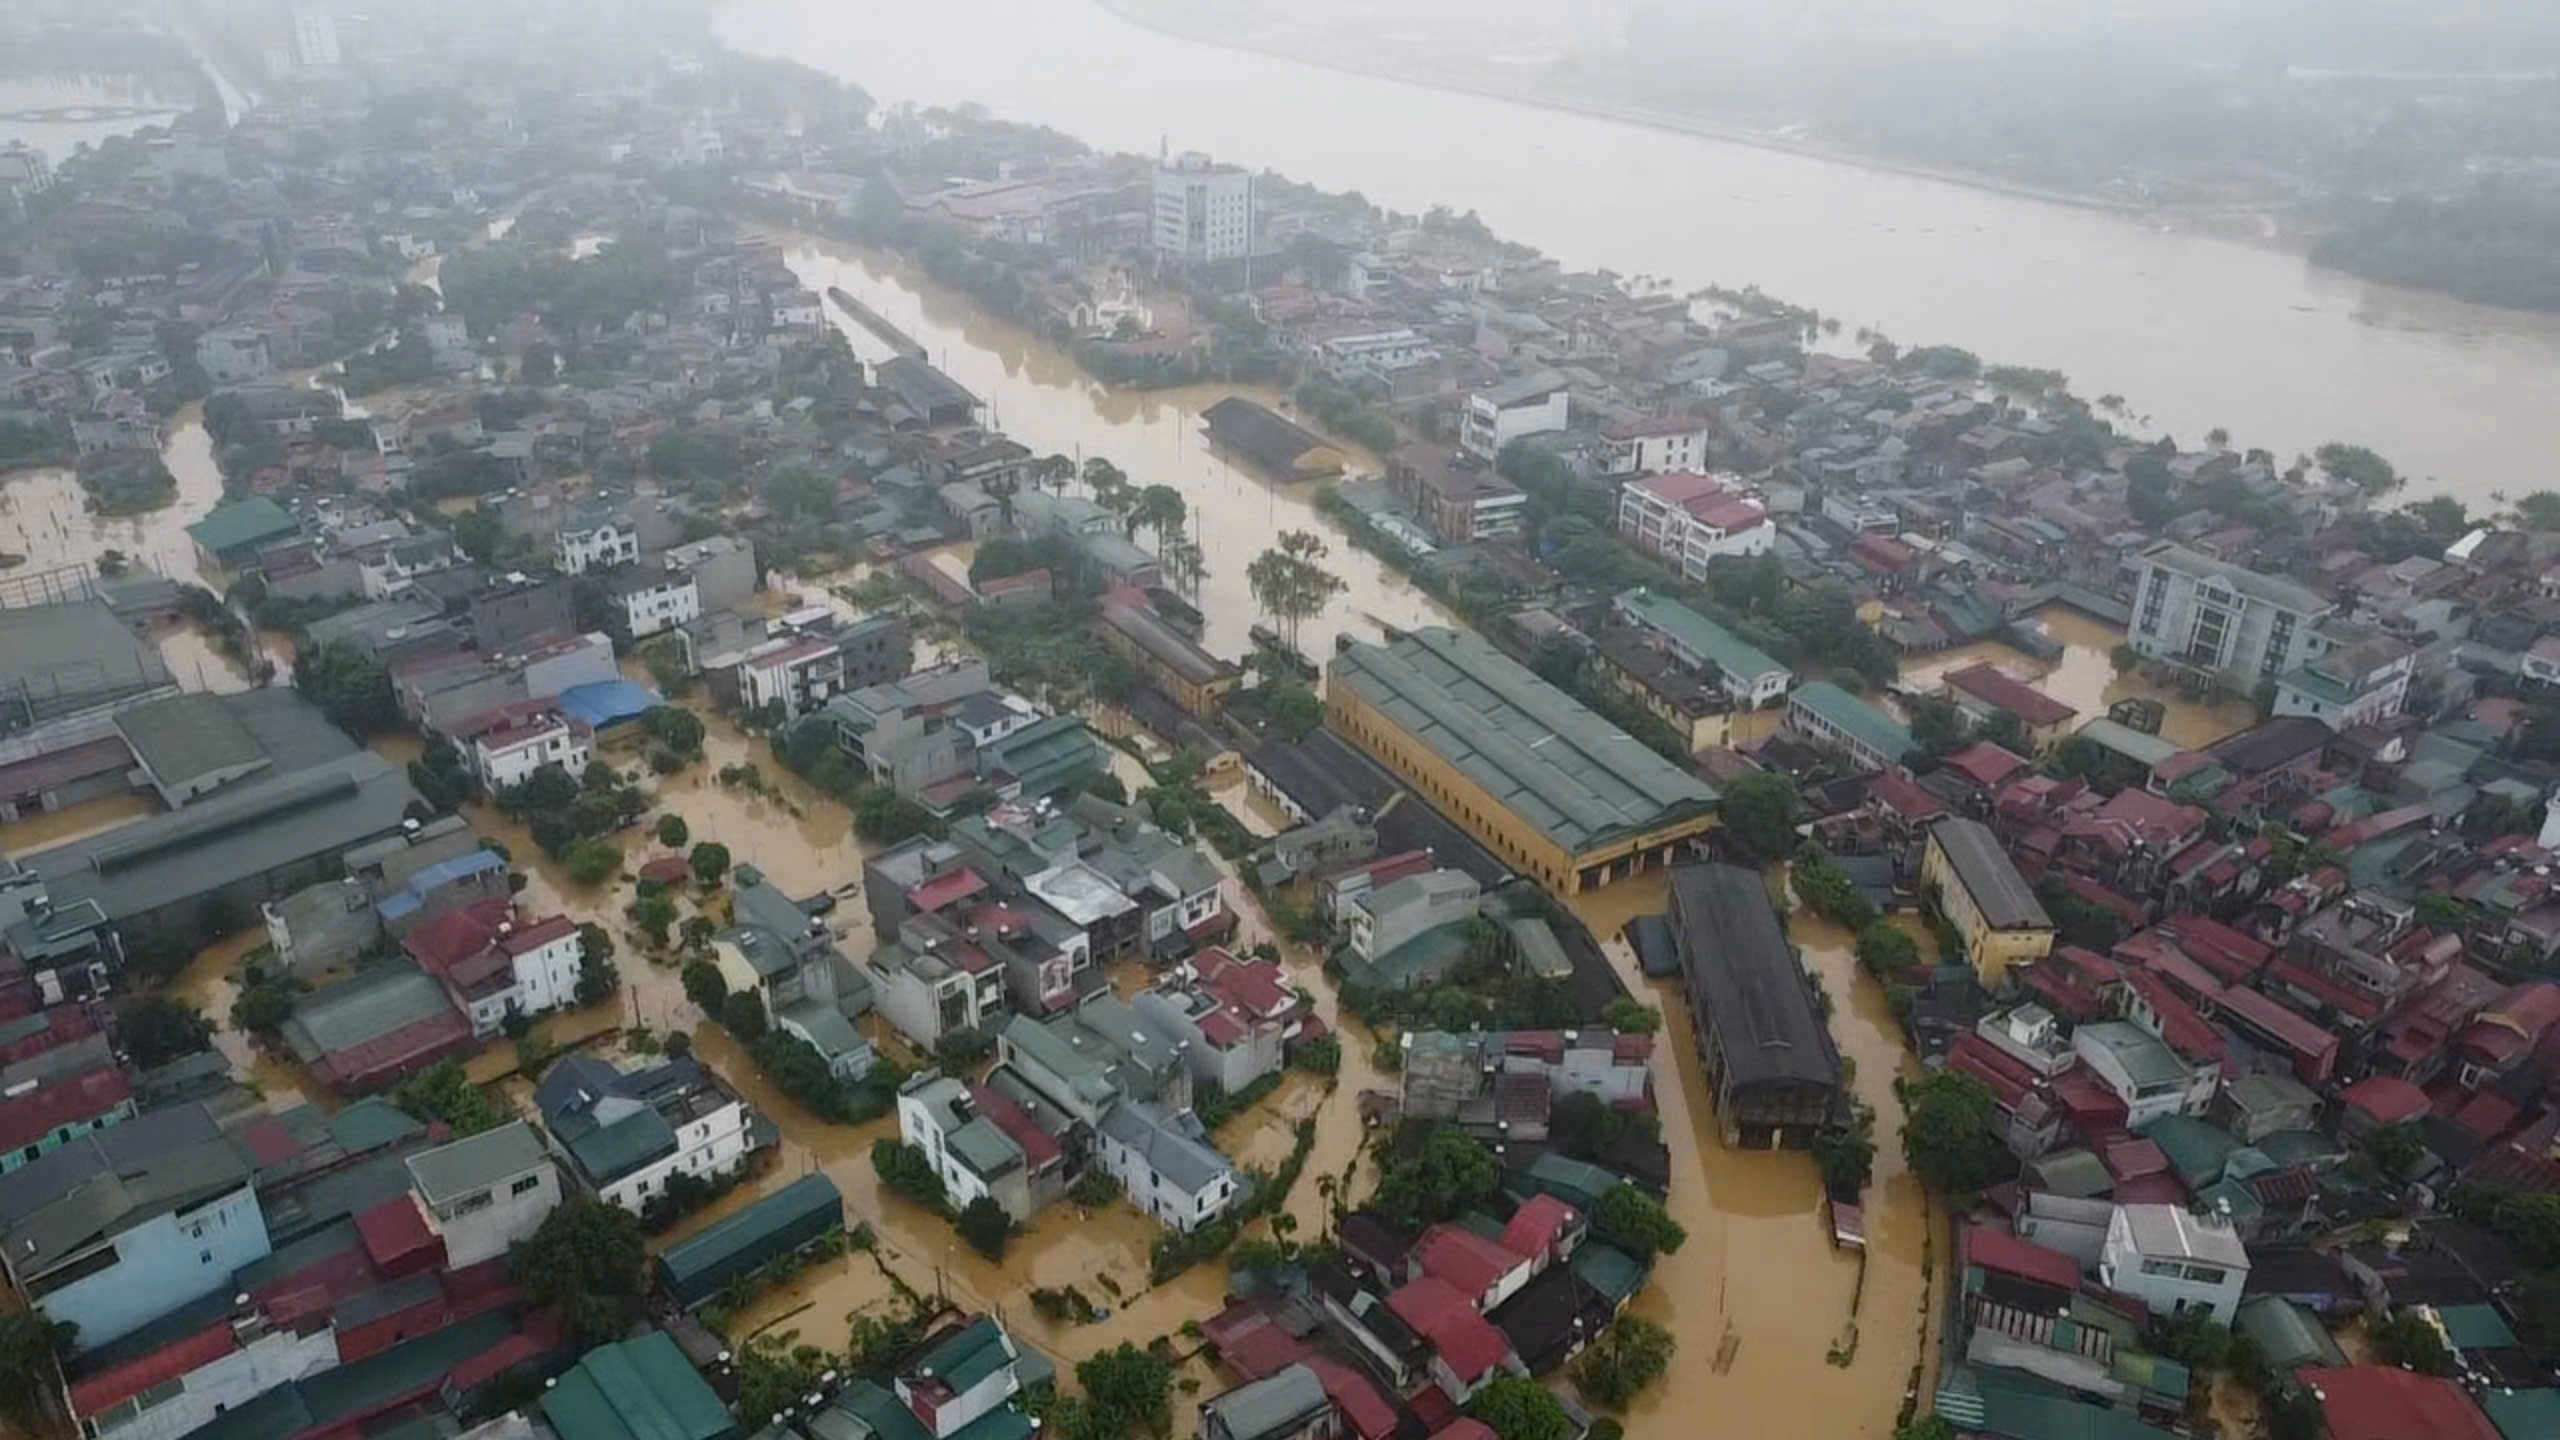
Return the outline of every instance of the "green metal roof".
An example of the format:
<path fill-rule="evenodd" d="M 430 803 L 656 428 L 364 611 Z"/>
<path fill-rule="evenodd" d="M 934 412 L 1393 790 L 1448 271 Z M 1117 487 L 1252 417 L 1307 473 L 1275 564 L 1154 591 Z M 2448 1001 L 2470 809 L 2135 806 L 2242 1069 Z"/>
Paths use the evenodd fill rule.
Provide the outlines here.
<path fill-rule="evenodd" d="M 2532 1390 L 2489 1390 L 2481 1399 L 2482 1407 L 2505 1440 L 2544 1440 L 2560 1433 L 2560 1389 L 2545 1388 Z"/>
<path fill-rule="evenodd" d="M 326 1121 L 326 1131 L 348 1154 L 360 1154 L 380 1149 L 426 1130 L 422 1122 L 382 1097 L 370 1097 L 353 1103 Z"/>
<path fill-rule="evenodd" d="M 1772 672 L 1787 672 L 1789 667 L 1746 641 L 1727 628 L 1671 598 L 1637 587 L 1615 597 L 1618 608 L 1639 624 L 1661 632 L 1689 654 L 1715 665 L 1733 684 L 1744 687 Z"/>
<path fill-rule="evenodd" d="M 1650 1273 L 1651 1265 L 1605 1243 L 1588 1242 L 1576 1251 L 1570 1264 L 1574 1275 L 1598 1293 L 1617 1304 L 1631 1298 L 1642 1289 Z"/>
<path fill-rule="evenodd" d="M 921 1373 L 942 1379 L 955 1392 L 963 1394 L 991 1374 L 1008 1366 L 1011 1358 L 1005 1347 L 1003 1332 L 993 1319 L 983 1316 L 934 1349 L 916 1359 L 914 1368 Z"/>
<path fill-rule="evenodd" d="M 1333 661 L 1331 682 L 1348 687 L 1556 845 L 1576 854 L 1703 814 L 1716 802 L 1715 791 L 1471 633 L 1430 627 L 1410 633 L 1388 645 L 1352 645 Z"/>
<path fill-rule="evenodd" d="M 2347 1364 L 2344 1353 L 2315 1316 L 2302 1307 L 2279 1296 L 2270 1294 L 2247 1297 L 2237 1308 L 2233 1328 L 2255 1340 L 2270 1369 L 2280 1375 L 2302 1367 L 2335 1367 Z"/>
<path fill-rule="evenodd" d="M 2488 1303 L 2473 1303 L 2443 1306 L 2436 1309 L 2436 1316 L 2444 1331 L 2449 1345 L 2456 1350 L 2506 1349 L 2518 1347 L 2519 1341 L 2498 1310 Z"/>
<path fill-rule="evenodd" d="M 1885 757 L 1888 763 L 1897 763 L 1916 746 L 1908 729 L 1831 681 L 1817 681 L 1796 687 L 1788 703 L 1802 708 L 1869 749 Z"/>
<path fill-rule="evenodd" d="M 1603 1167 L 1550 1152 L 1540 1156 L 1520 1174 L 1516 1187 L 1526 1192 L 1552 1195 L 1587 1211 L 1600 1197 L 1621 1182 L 1622 1177 Z"/>
<path fill-rule="evenodd" d="M 2191 1189 L 2203 1187 L 2222 1178 L 2230 1156 L 2240 1146 L 2235 1137 L 2205 1121 L 2182 1114 L 2172 1114 L 2153 1121 L 2138 1132 L 2160 1147 L 2180 1179 Z"/>
<path fill-rule="evenodd" d="M 589 1129 L 566 1141 L 572 1155 L 585 1175 L 604 1181 L 619 1178 L 657 1156 L 676 1150 L 675 1134 L 664 1117 L 654 1107 L 643 1107 L 606 1126 Z"/>
<path fill-rule="evenodd" d="M 297 528 L 289 515 L 271 499 L 261 495 L 219 506 L 186 529 L 200 547 L 217 554 L 294 533 Z"/>
<path fill-rule="evenodd" d="M 664 1251 L 659 1262 L 670 1278 L 679 1284 L 726 1262 L 733 1255 L 763 1243 L 769 1236 L 805 1219 L 810 1212 L 823 1209 L 842 1214 L 842 1194 L 823 1173 L 814 1173 L 791 1183 Z"/>
<path fill-rule="evenodd" d="M 719 1398 L 664 1331 L 652 1331 L 639 1338 L 596 1347 L 540 1396 L 542 1414 L 562 1440 L 733 1440 L 739 1429 Z"/>

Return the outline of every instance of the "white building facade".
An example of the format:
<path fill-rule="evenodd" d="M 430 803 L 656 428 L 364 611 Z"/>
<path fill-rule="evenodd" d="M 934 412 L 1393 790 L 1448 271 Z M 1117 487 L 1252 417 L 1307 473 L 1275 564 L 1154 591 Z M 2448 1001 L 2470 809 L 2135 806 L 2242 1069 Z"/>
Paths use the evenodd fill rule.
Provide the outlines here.
<path fill-rule="evenodd" d="M 1161 254 L 1196 263 L 1241 259 L 1254 253 L 1254 176 L 1244 168 L 1214 164 L 1207 155 L 1190 151 L 1155 169 L 1153 183 L 1154 214 L 1151 235 L 1154 248 Z"/>
<path fill-rule="evenodd" d="M 2119 1205 L 2110 1220 L 2098 1267 L 2102 1284 L 2145 1301 L 2156 1315 L 2172 1318 L 2203 1309 L 2217 1322 L 2228 1325 L 2236 1311 L 2251 1264 L 2245 1249 L 2226 1217 L 2193 1214 L 2178 1204 Z"/>

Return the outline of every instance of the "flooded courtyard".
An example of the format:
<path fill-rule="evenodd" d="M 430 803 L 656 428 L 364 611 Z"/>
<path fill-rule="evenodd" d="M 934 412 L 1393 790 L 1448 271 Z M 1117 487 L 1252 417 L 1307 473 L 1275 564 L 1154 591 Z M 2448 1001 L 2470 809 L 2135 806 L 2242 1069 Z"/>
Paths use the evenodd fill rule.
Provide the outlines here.
<path fill-rule="evenodd" d="M 2123 631 L 2059 603 L 2036 611 L 2033 616 L 2064 649 L 2061 658 L 2052 662 L 2040 661 L 2002 642 L 1988 641 L 1911 658 L 1901 667 L 1901 684 L 1934 693 L 1943 675 L 1976 663 L 1988 663 L 2079 711 L 2070 728 L 2107 716 L 2112 705 L 2129 698 L 2155 699 L 2165 707 L 2160 737 L 2185 748 L 2198 748 L 2249 727 L 2256 718 L 2246 699 L 2210 703 L 2193 699 L 2176 687 L 2155 682 L 2138 668 L 2119 673 L 2113 662 L 2113 650 L 2126 639 Z"/>

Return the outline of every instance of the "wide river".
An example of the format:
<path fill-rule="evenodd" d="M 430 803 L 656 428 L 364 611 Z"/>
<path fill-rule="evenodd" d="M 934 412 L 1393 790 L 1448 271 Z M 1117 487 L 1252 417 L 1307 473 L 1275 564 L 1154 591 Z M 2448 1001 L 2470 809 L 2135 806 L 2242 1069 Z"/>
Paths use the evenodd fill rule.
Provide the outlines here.
<path fill-rule="evenodd" d="M 2560 416 L 2560 318 L 2488 309 L 2355 281 L 2276 250 L 2159 229 L 2144 221 L 1507 101 L 1341 72 L 1166 36 L 1125 22 L 1089 0 L 740 0 L 720 16 L 720 34 L 739 48 L 816 65 L 862 85 L 884 103 L 983 103 L 1000 116 L 1052 125 L 1100 147 L 1152 153 L 1168 142 L 1412 211 L 1443 203 L 1577 267 L 1666 276 L 1683 285 L 1750 285 L 1908 343 L 1955 343 L 1996 361 L 2062 369 L 2085 396 L 2121 395 L 2157 428 L 2193 445 L 2213 426 L 2286 457 L 2335 438 L 2373 445 L 2415 478 L 2414 489 L 2450 491 L 2479 508 L 2548 483 L 2542 466 Z"/>

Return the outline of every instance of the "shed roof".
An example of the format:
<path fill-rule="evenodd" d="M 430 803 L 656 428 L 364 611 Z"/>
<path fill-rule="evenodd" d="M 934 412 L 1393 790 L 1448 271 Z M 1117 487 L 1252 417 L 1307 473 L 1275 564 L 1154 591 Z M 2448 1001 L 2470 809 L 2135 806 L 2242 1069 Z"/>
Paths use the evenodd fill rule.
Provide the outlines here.
<path fill-rule="evenodd" d="M 433 1207 L 529 1171 L 548 1162 L 548 1153 L 529 1123 L 519 1120 L 409 1156 L 407 1164 L 421 1196 Z"/>
<path fill-rule="evenodd" d="M 596 1347 L 540 1395 L 539 1405 L 559 1440 L 720 1440 L 737 1435 L 737 1422 L 667 1333 L 654 1330 L 642 1336 Z"/>
<path fill-rule="evenodd" d="M 1716 792 L 1470 632 L 1426 627 L 1387 645 L 1355 645 L 1336 656 L 1331 681 L 1348 686 L 1559 847 L 1572 854 L 1706 812 Z"/>
<path fill-rule="evenodd" d="M 1807 980 L 1784 934 L 1760 875 L 1742 867 L 1718 864 L 1682 867 L 1672 873 L 1672 899 L 1692 1003 L 1719 1035 L 1723 1053 L 1738 1085 L 1781 1080 L 1836 1085 L 1839 1062 L 1829 1032 L 1816 1010 Z"/>
<path fill-rule="evenodd" d="M 1947 856 L 1952 870 L 1988 923 L 1999 930 L 2053 929 L 2053 922 L 1990 828 L 1976 820 L 1958 817 L 1940 821 L 1930 830 L 1932 842 Z"/>

